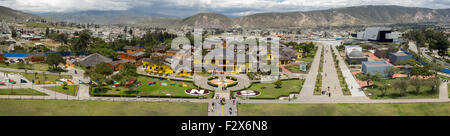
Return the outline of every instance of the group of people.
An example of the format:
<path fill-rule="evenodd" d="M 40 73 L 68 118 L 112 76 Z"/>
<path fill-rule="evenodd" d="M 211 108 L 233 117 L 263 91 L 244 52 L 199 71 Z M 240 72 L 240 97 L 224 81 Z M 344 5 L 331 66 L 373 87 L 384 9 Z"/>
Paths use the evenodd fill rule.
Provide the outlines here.
<path fill-rule="evenodd" d="M 226 103 L 226 99 L 225 98 L 221 98 L 218 96 L 217 95 L 216 99 L 220 99 L 220 102 L 219 100 L 218 104 L 223 105 L 227 104 Z M 234 105 L 238 104 L 238 100 L 234 97 L 229 96 L 231 97 L 229 97 L 230 103 L 231 101 L 233 105 Z M 210 112 L 214 112 L 215 107 L 216 103 L 217 102 L 212 102 L 211 104 L 211 108 Z M 233 108 L 231 107 L 229 107 L 229 114 L 232 115 L 233 113 Z"/>

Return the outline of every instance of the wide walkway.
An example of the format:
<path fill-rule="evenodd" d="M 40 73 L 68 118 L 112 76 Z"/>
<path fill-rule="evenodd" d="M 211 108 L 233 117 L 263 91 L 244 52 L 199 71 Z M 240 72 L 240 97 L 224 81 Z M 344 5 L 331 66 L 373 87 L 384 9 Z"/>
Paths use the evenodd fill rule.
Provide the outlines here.
<path fill-rule="evenodd" d="M 318 70 L 320 61 L 322 46 L 320 45 L 318 45 L 318 50 L 317 48 L 316 54 L 313 61 L 311 65 L 311 67 L 305 81 L 301 91 L 300 90 L 299 99 L 307 98 L 308 97 L 313 97 L 314 90 L 316 81 L 318 74 Z"/>
<path fill-rule="evenodd" d="M 340 80 L 339 82 L 338 76 L 332 55 L 332 51 L 331 50 L 330 45 L 324 45 L 324 57 L 323 72 L 324 72 L 322 75 L 322 90 L 329 91 L 331 95 L 331 97 L 343 96 L 343 93 L 340 84 Z"/>
<path fill-rule="evenodd" d="M 339 66 L 345 79 L 352 96 L 355 97 L 366 97 L 365 93 L 364 93 L 353 75 L 344 61 L 344 59 L 339 55 L 339 51 L 336 48 L 336 46 L 332 46 L 332 48 L 337 56 L 338 57 L 336 57 L 339 62 Z"/>

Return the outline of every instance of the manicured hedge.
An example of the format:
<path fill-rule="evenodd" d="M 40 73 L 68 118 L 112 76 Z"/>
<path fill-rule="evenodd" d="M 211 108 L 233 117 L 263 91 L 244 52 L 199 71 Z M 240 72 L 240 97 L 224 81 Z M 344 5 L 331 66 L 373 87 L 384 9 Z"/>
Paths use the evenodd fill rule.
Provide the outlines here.
<path fill-rule="evenodd" d="M 207 81 L 208 85 L 215 87 L 218 87 L 218 85 L 213 83 L 209 81 L 208 82 Z"/>

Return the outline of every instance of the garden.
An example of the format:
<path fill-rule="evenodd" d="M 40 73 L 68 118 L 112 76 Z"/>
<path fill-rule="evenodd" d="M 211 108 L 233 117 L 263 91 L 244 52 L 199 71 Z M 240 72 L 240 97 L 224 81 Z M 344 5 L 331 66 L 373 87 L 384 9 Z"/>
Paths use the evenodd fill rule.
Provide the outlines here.
<path fill-rule="evenodd" d="M 128 85 L 125 85 L 128 83 L 122 83 L 120 86 L 116 83 L 111 84 L 103 83 L 98 85 L 91 88 L 91 94 L 95 96 L 101 96 L 124 97 L 161 97 L 172 98 L 170 97 L 179 98 L 211 98 L 214 93 L 210 91 L 209 94 L 203 96 L 201 95 L 195 95 L 185 94 L 185 90 L 189 89 L 193 89 L 197 88 L 192 82 L 178 81 L 173 80 L 171 81 L 163 79 L 156 78 L 144 76 L 139 76 L 136 82 Z"/>
<path fill-rule="evenodd" d="M 304 80 L 280 80 L 274 83 L 254 83 L 248 88 L 244 90 L 250 90 L 259 91 L 261 94 L 257 96 L 253 97 L 247 97 L 250 99 L 278 99 L 279 97 L 288 96 L 292 93 L 298 93 L 300 92 L 304 82 Z M 233 96 L 236 92 L 232 92 Z"/>

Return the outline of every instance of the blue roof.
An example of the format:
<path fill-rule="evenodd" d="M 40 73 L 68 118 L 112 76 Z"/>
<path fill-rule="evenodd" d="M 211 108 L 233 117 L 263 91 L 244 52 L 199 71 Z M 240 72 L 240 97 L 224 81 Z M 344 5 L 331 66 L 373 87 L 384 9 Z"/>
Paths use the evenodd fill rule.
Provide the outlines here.
<path fill-rule="evenodd" d="M 446 68 L 441 71 L 441 72 L 445 73 L 450 74 L 450 69 Z"/>
<path fill-rule="evenodd" d="M 30 53 L 4 53 L 3 56 L 6 57 L 28 57 L 26 56 Z M 68 56 L 72 54 L 69 52 L 48 52 L 43 54 L 46 55 L 60 53 L 61 55 L 62 56 Z"/>
<path fill-rule="evenodd" d="M 27 53 L 4 53 L 3 56 L 6 57 L 25 57 L 29 54 Z"/>

